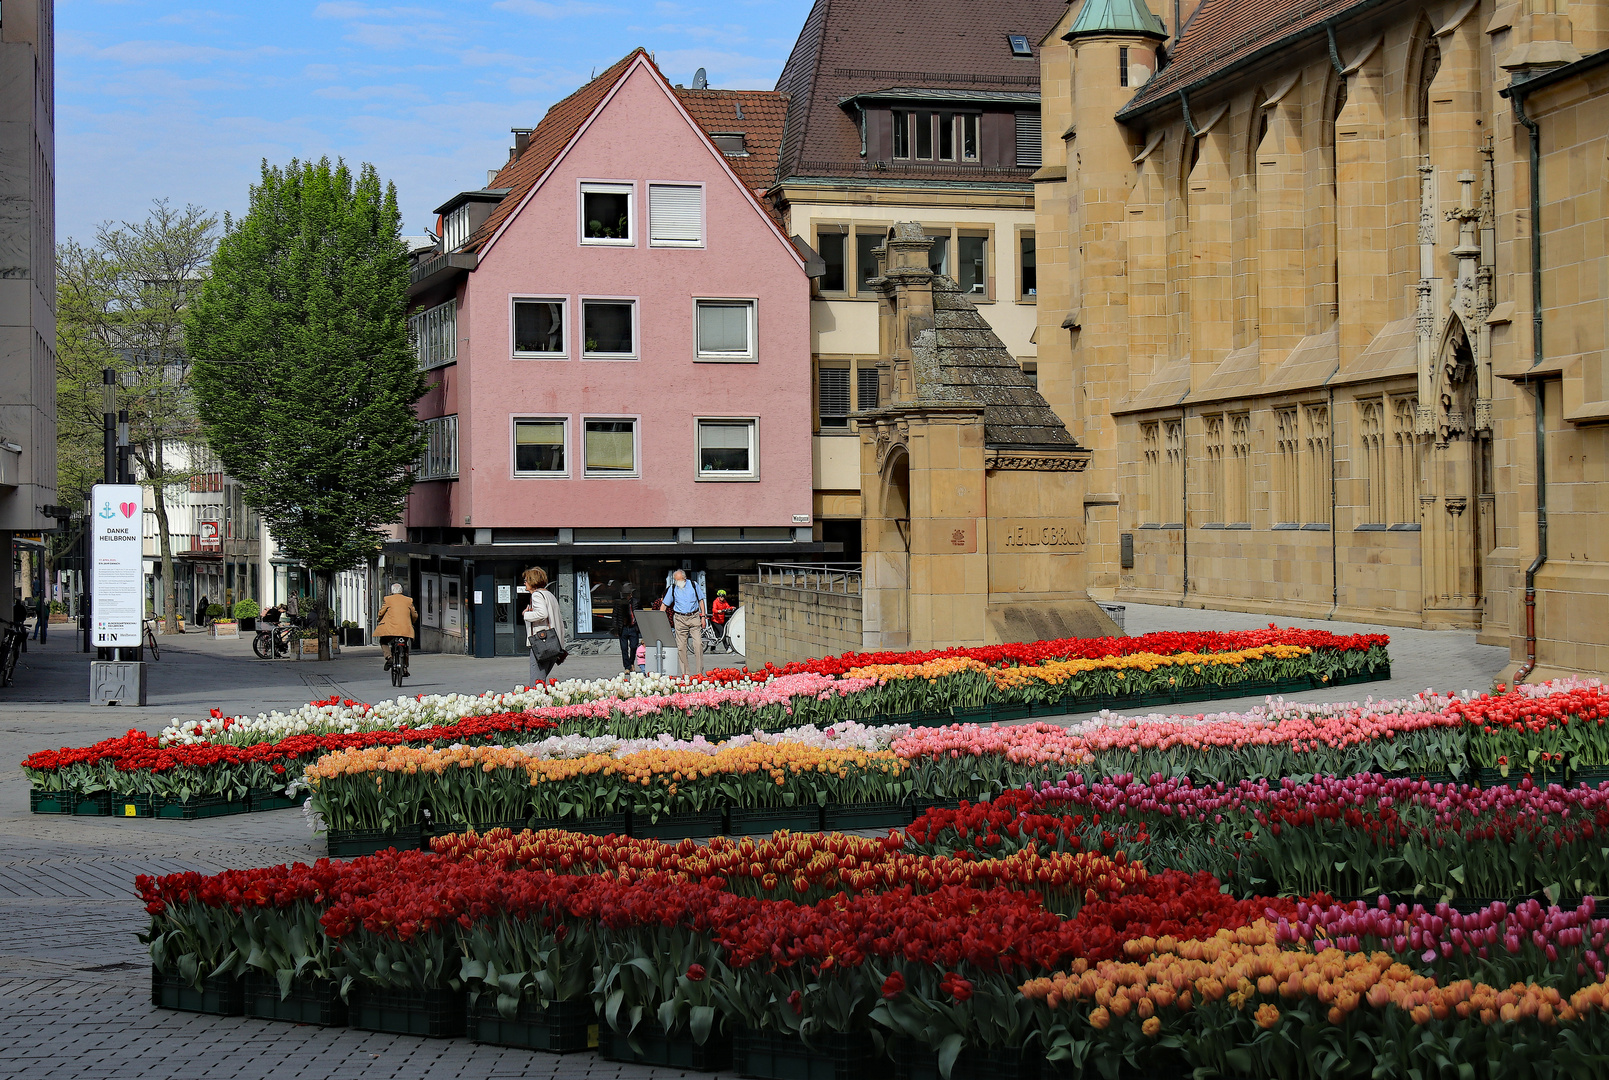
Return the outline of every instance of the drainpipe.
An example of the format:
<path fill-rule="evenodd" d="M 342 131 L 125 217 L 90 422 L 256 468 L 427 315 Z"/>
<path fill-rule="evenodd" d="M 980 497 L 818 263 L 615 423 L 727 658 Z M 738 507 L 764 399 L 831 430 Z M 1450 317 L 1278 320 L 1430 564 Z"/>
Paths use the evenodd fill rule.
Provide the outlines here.
<path fill-rule="evenodd" d="M 1189 521 L 1188 516 L 1188 422 L 1189 408 L 1185 407 L 1181 413 L 1181 466 L 1182 562 L 1182 581 L 1181 606 L 1183 606 L 1189 595 L 1188 542 Z"/>
<path fill-rule="evenodd" d="M 1524 589 L 1526 660 L 1513 676 L 1513 682 L 1518 685 L 1533 672 L 1537 664 L 1536 605 L 1536 575 L 1548 560 L 1548 537 L 1545 460 L 1546 440 L 1544 383 L 1533 377 L 1530 381 L 1535 397 L 1535 446 L 1537 537 L 1537 554 L 1525 573 Z M 1504 96 L 1510 96 L 1516 117 L 1529 132 L 1533 364 L 1533 368 L 1541 364 L 1544 356 L 1543 340 L 1541 211 L 1540 132 L 1538 123 L 1525 113 L 1522 95 L 1512 86 L 1503 91 Z"/>
<path fill-rule="evenodd" d="M 1334 406 L 1334 387 L 1327 387 L 1328 395 L 1328 413 L 1331 442 L 1331 457 L 1329 465 L 1331 506 L 1330 511 L 1330 525 L 1332 556 L 1332 606 L 1327 618 L 1333 621 L 1339 606 L 1337 515 L 1336 511 L 1337 499 L 1334 434 L 1336 429 L 1336 416 Z"/>
<path fill-rule="evenodd" d="M 1337 74 L 1345 74 L 1344 67 L 1340 59 L 1333 25 L 1326 21 L 1324 27 L 1327 37 L 1329 55 L 1332 66 Z"/>
<path fill-rule="evenodd" d="M 1201 133 L 1194 124 L 1186 91 L 1181 90 L 1179 94 L 1185 126 L 1190 135 L 1195 138 L 1199 138 Z"/>

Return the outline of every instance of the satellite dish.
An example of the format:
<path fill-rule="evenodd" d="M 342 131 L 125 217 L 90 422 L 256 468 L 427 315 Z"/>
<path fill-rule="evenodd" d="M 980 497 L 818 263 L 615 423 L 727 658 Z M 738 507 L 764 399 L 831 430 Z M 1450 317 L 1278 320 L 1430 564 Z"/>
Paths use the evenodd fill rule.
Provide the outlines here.
<path fill-rule="evenodd" d="M 705 68 L 701 67 L 695 72 L 692 84 L 692 88 L 696 90 L 703 90 L 708 89 L 708 81 Z"/>

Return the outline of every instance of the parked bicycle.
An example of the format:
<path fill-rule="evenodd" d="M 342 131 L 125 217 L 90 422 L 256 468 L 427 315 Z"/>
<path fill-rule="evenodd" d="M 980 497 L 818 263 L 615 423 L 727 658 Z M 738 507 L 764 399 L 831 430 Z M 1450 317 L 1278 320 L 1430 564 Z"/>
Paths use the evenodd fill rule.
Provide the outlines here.
<path fill-rule="evenodd" d="M 294 628 L 276 623 L 259 623 L 257 632 L 253 642 L 254 653 L 260 658 L 270 659 L 289 655 Z"/>
<path fill-rule="evenodd" d="M 735 649 L 727 632 L 727 627 L 731 621 L 718 627 L 714 625 L 712 621 L 707 620 L 702 628 L 701 635 L 705 653 L 718 652 L 733 653 Z"/>
<path fill-rule="evenodd" d="M 143 644 L 153 660 L 160 660 L 160 654 L 155 631 L 156 619 L 145 619 L 143 627 Z"/>
<path fill-rule="evenodd" d="M 0 687 L 9 687 L 13 682 L 16 666 L 23 649 L 23 645 L 28 633 L 27 627 L 19 622 L 8 623 L 3 640 L 0 640 Z"/>

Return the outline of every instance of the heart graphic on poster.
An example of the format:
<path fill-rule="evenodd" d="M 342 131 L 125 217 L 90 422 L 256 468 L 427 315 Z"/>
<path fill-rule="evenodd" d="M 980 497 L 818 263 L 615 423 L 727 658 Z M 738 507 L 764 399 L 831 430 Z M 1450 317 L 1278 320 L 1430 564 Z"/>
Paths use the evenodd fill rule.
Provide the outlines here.
<path fill-rule="evenodd" d="M 132 517 L 137 508 L 135 503 L 130 502 L 120 503 L 120 509 L 124 517 Z"/>

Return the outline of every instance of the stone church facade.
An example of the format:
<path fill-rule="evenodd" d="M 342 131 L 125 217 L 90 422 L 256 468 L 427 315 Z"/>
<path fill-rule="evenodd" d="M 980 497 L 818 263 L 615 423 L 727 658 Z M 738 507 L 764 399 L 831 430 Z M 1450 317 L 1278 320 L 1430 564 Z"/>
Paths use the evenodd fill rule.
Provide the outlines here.
<path fill-rule="evenodd" d="M 1605 224 L 1609 136 L 1609 0 L 1451 0 L 1441 3 L 1316 0 L 1206 0 L 1152 13 L 1141 0 L 1076 0 L 1041 45 L 1044 165 L 1036 175 L 1039 390 L 1093 455 L 1085 475 L 1089 589 L 1095 597 L 1475 631 L 1538 674 L 1609 671 L 1609 413 L 1609 378 L 1602 356 L 1609 330 L 1609 231 Z M 1532 229 L 1533 130 L 1542 225 Z"/>

